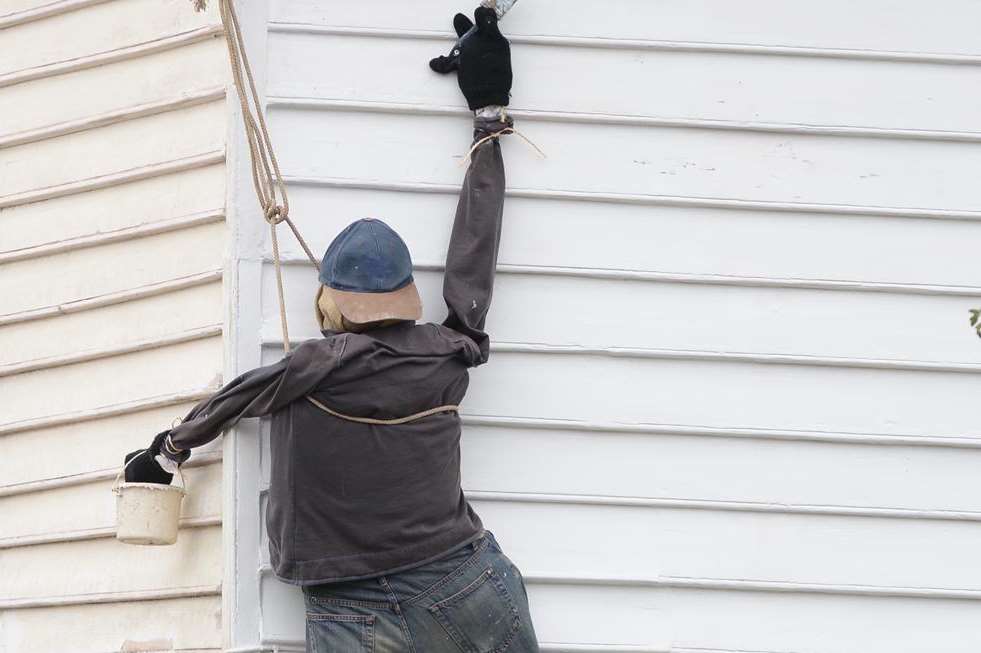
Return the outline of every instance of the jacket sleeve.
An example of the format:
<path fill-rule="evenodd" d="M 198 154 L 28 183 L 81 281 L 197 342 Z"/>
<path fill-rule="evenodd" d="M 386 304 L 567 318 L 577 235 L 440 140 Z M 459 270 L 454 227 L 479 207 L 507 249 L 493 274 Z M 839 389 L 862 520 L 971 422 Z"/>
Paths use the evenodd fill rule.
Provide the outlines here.
<path fill-rule="evenodd" d="M 230 381 L 214 394 L 198 403 L 187 415 L 181 424 L 171 430 L 169 440 L 173 447 L 182 451 L 203 445 L 214 439 L 223 431 L 233 426 L 242 418 L 259 417 L 271 414 L 313 390 L 336 365 L 343 350 L 344 338 L 307 341 L 277 363 L 251 370 Z M 180 461 L 180 455 L 171 456 L 166 445 L 162 451 L 170 458 Z"/>
<path fill-rule="evenodd" d="M 501 234 L 505 185 L 504 165 L 499 140 L 492 137 L 475 149 L 461 189 L 446 260 L 443 295 L 450 313 L 442 324 L 468 337 L 478 346 L 480 354 L 474 365 L 486 362 L 489 354 L 489 336 L 484 330 L 487 313 L 492 297 Z M 511 125 L 510 117 L 505 124 L 498 119 L 477 117 L 474 121 L 474 136 L 476 141 Z"/>

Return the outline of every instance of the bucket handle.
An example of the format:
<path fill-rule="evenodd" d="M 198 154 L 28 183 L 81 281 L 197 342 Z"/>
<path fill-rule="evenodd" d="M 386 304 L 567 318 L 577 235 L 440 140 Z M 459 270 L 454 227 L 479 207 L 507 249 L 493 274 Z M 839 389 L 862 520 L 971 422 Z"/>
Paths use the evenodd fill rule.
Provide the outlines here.
<path fill-rule="evenodd" d="M 112 487 L 112 492 L 118 495 L 119 493 L 119 481 L 128 465 L 134 461 L 139 454 L 134 456 L 122 466 L 114 480 Z M 181 469 L 181 467 L 178 463 L 176 476 L 178 476 L 180 480 L 180 484 L 179 486 L 182 490 L 186 490 L 186 484 Z M 141 453 L 146 450 L 145 448 Z"/>

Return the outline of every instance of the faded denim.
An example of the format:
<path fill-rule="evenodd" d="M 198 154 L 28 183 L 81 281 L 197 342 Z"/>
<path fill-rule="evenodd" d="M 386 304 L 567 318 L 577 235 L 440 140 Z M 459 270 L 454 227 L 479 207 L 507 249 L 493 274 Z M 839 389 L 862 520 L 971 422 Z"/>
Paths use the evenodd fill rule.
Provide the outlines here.
<path fill-rule="evenodd" d="M 438 560 L 404 572 L 368 579 L 303 587 L 306 610 L 306 651 L 312 653 L 538 653 L 539 649 L 528 608 L 527 594 L 519 570 L 502 552 L 492 533 L 486 531 L 482 537 Z"/>

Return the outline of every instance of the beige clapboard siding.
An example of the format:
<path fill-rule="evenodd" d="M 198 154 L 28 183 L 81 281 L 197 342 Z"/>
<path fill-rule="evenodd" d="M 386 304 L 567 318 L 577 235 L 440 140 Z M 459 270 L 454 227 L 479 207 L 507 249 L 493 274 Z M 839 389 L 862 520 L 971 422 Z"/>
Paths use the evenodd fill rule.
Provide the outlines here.
<path fill-rule="evenodd" d="M 151 346 L 154 342 L 222 324 L 222 287 L 220 281 L 208 284 L 83 312 L 5 326 L 0 332 L 0 371 L 11 365 L 24 365 L 34 361 L 38 364 L 57 364 L 71 355 L 85 354 L 98 355 L 109 354 L 116 348 L 141 344 Z"/>
<path fill-rule="evenodd" d="M 46 77 L 10 86 L 0 86 L 0 102 L 9 106 L 32 106 L 32 111 L 5 115 L 0 135 L 6 136 L 89 118 L 124 108 L 149 104 L 223 85 L 227 77 L 227 56 L 221 39 L 210 39 L 155 53 L 137 53 L 130 58 L 78 71 L 71 74 Z M 112 87 L 113 93 L 79 92 L 79 89 L 95 89 Z M 69 104 L 60 100 L 68 94 L 74 97 Z"/>
<path fill-rule="evenodd" d="M 128 441 L 120 441 L 116 459 L 101 467 L 93 465 L 90 469 L 105 469 L 108 473 L 99 481 L 7 496 L 0 496 L 0 505 L 11 518 L 0 530 L 0 539 L 48 535 L 111 527 L 115 525 L 115 495 L 110 491 L 124 454 L 136 448 L 145 447 L 147 442 L 133 448 Z M 189 491 L 182 504 L 182 517 L 192 519 L 221 517 L 221 464 L 212 462 L 205 465 L 189 466 L 183 470 Z M 211 445 L 199 455 L 215 450 L 217 445 Z M 145 436 L 146 441 L 152 439 L 152 435 Z"/>
<path fill-rule="evenodd" d="M 4 250 L 12 252 L 146 225 L 150 225 L 202 212 L 215 211 L 223 205 L 224 165 L 212 165 L 203 168 L 161 176 L 103 189 L 6 208 L 0 217 L 0 224 L 9 231 L 4 236 Z M 111 205 L 113 210 L 106 210 L 107 205 Z"/>
<path fill-rule="evenodd" d="M 38 430 L 32 430 L 0 436 L 0 442 L 4 452 L 3 460 L 0 464 L 0 476 L 5 486 L 83 474 L 98 469 L 110 469 L 121 463 L 123 453 L 143 448 L 154 435 L 173 424 L 175 418 L 182 417 L 193 407 L 194 403 L 183 403 L 92 421 L 84 421 Z M 39 450 L 47 451 L 43 466 L 37 465 L 36 455 Z M 85 456 L 78 456 L 77 452 L 84 449 Z"/>
<path fill-rule="evenodd" d="M 517 111 L 560 112 L 570 121 L 633 116 L 727 122 L 730 129 L 753 129 L 756 123 L 783 125 L 788 129 L 806 126 L 841 126 L 856 129 L 892 129 L 978 132 L 963 87 L 975 68 L 963 66 L 800 57 L 791 60 L 781 57 L 719 53 L 584 48 L 516 43 L 514 47 L 516 74 L 511 107 Z M 458 87 L 437 82 L 427 66 L 384 66 L 387 57 L 423 63 L 448 47 L 445 38 L 382 38 L 330 33 L 286 31 L 272 33 L 270 95 L 308 97 L 312 89 L 316 98 L 374 103 L 394 102 L 415 105 L 460 106 Z M 324 69 L 317 61 L 357 57 L 363 64 L 336 71 Z M 622 80 L 634 78 L 658 90 L 656 101 Z M 365 79 L 364 69 L 379 71 Z M 775 86 L 783 91 L 777 95 L 768 93 Z M 888 110 L 901 103 L 903 112 Z M 578 92 L 583 84 L 594 92 Z M 535 128 L 518 116 L 527 129 Z"/>
<path fill-rule="evenodd" d="M 642 0 L 626 0 L 602 6 L 576 5 L 576 9 L 557 17 L 553 6 L 528 3 L 518 5 L 502 27 L 510 37 L 543 35 L 684 42 L 759 44 L 774 46 L 794 46 L 810 50 L 821 48 L 894 51 L 978 54 L 976 36 L 966 24 L 950 20 L 953 15 L 966 23 L 981 18 L 979 7 L 969 0 L 946 0 L 934 5 L 898 5 L 891 0 L 872 0 L 857 5 L 847 0 L 836 0 L 817 6 L 790 5 L 779 0 L 754 0 L 736 5 L 705 0 L 674 0 L 652 3 Z M 269 8 L 272 22 L 291 22 L 384 29 L 439 30 L 449 39 L 453 9 L 436 2 L 410 5 L 394 0 L 380 0 L 367 5 L 356 3 L 339 5 L 326 12 L 318 0 L 274 0 Z"/>
<path fill-rule="evenodd" d="M 123 641 L 153 644 L 141 646 L 135 650 L 157 649 L 162 651 L 219 648 L 221 644 L 221 597 L 216 595 L 199 597 L 37 608 L 0 612 L 4 645 L 11 651 L 30 651 L 34 653 L 65 653 L 65 642 L 72 642 L 71 650 L 76 653 L 106 653 L 120 651 Z"/>
<path fill-rule="evenodd" d="M 3 573 L 5 597 L 18 598 L 110 592 L 150 590 L 161 587 L 185 587 L 195 585 L 217 585 L 221 583 L 221 561 L 223 556 L 220 527 L 184 529 L 173 546 L 161 547 L 127 545 L 111 538 L 21 547 L 0 551 L 0 569 Z M 70 566 L 45 564 L 52 560 L 75 560 Z"/>
<path fill-rule="evenodd" d="M 5 7 L 4 14 L 0 14 L 0 28 L 7 28 L 17 25 L 21 25 L 87 8 L 110 0 L 56 0 L 45 2 L 23 2 L 23 0 L 12 0 Z"/>
<path fill-rule="evenodd" d="M 13 195 L 106 175 L 166 161 L 197 155 L 222 149 L 224 141 L 225 102 L 213 102 L 208 104 L 137 119 L 62 137 L 0 150 L 0 163 L 6 167 L 7 173 L 4 184 L 4 195 Z M 76 150 L 88 153 L 86 158 L 65 157 L 63 152 Z M 127 147 L 121 149 L 118 143 L 127 143 Z"/>
<path fill-rule="evenodd" d="M 57 413 L 68 413 L 89 407 L 110 405 L 166 393 L 190 390 L 210 386 L 217 380 L 221 367 L 222 339 L 214 336 L 207 339 L 194 341 L 168 347 L 153 349 L 111 358 L 46 370 L 42 370 L 0 379 L 0 391 L 10 404 L 4 415 L 4 422 L 15 422 Z M 58 394 L 54 389 L 61 387 L 66 390 Z M 98 382 L 92 382 L 97 373 Z"/>
<path fill-rule="evenodd" d="M 115 541 L 115 499 L 110 486 L 126 452 L 141 448 L 220 381 L 222 371 L 224 215 L 227 60 L 216 30 L 215 7 L 198 15 L 183 1 L 114 0 L 99 2 L 64 2 L 4 21 L 0 104 L 23 107 L 0 126 L 1 197 L 0 281 L 0 393 L 3 397 L 0 484 L 0 578 L 0 649 L 7 651 L 53 651 L 217 650 L 221 647 L 222 517 L 220 439 L 201 449 L 184 469 L 189 492 L 182 507 L 183 527 L 175 547 L 134 547 Z M 14 0 L 11 11 L 39 5 Z"/>
<path fill-rule="evenodd" d="M 4 266 L 4 273 L 0 278 L 0 296 L 4 298 L 0 314 L 32 310 L 55 304 L 88 298 L 179 278 L 215 269 L 220 263 L 225 229 L 222 224 L 212 224 L 135 240 L 110 244 L 103 247 L 86 249 L 33 260 L 18 261 Z M 55 269 L 75 281 L 69 286 L 52 277 L 49 281 L 44 272 Z M 127 270 L 125 275 L 119 274 L 119 270 Z"/>
<path fill-rule="evenodd" d="M 181 0 L 165 0 L 161 2 L 150 0 L 114 0 L 76 11 L 61 14 L 44 19 L 4 29 L 5 48 L 9 53 L 4 65 L 6 71 L 23 70 L 57 62 L 70 60 L 135 44 L 149 41 L 218 23 L 216 6 L 205 12 L 196 12 Z"/>

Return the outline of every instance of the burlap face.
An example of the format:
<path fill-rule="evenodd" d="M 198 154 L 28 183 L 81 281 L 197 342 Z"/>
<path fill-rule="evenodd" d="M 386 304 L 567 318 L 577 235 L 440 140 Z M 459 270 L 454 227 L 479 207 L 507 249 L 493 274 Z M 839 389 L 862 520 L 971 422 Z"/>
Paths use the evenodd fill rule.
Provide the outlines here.
<path fill-rule="evenodd" d="M 359 333 L 372 328 L 387 326 L 401 321 L 393 319 L 364 323 L 355 323 L 345 318 L 334 300 L 332 293 L 326 292 L 326 288 L 322 283 L 318 289 L 315 299 L 315 313 L 318 324 L 324 330 Z"/>
<path fill-rule="evenodd" d="M 325 291 L 325 287 L 322 283 L 318 288 L 315 300 L 315 309 L 318 323 L 323 330 L 346 331 L 344 318 L 330 294 Z"/>

